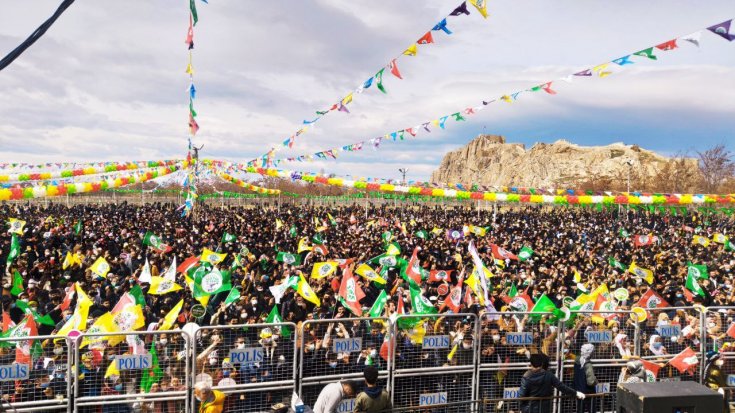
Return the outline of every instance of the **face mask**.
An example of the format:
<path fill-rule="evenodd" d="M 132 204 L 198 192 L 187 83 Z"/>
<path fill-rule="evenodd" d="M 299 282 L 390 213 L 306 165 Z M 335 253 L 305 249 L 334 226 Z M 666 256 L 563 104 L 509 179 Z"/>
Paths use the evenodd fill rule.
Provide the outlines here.
<path fill-rule="evenodd" d="M 334 362 L 330 362 L 329 365 L 331 368 L 336 368 L 338 363 L 336 361 Z"/>
<path fill-rule="evenodd" d="M 612 330 L 615 334 L 616 333 L 619 331 L 619 328 L 617 327 L 613 327 Z"/>
<path fill-rule="evenodd" d="M 247 314 L 248 313 L 244 312 L 240 314 L 240 317 L 244 319 L 247 318 Z"/>
<path fill-rule="evenodd" d="M 720 367 L 724 365 L 724 360 L 721 360 L 719 359 L 715 361 L 715 365 L 718 367 Z"/>
<path fill-rule="evenodd" d="M 371 357 L 375 357 L 377 354 L 377 350 L 373 349 L 374 350 L 371 350 L 369 354 L 370 354 Z"/>
<path fill-rule="evenodd" d="M 59 347 L 55 347 L 53 350 L 53 352 L 55 355 L 59 355 L 63 354 L 64 351 L 63 348 Z"/>
<path fill-rule="evenodd" d="M 500 335 L 496 334 L 495 334 L 493 335 L 492 336 L 492 340 L 496 342 L 500 340 Z"/>
<path fill-rule="evenodd" d="M 217 364 L 217 359 L 212 358 L 210 360 L 209 358 L 209 363 L 212 367 L 213 366 Z"/>
<path fill-rule="evenodd" d="M 123 387 L 123 385 L 121 384 L 117 384 L 114 386 L 114 390 L 118 391 L 122 391 Z"/>
<path fill-rule="evenodd" d="M 160 339 L 159 341 L 161 345 L 166 345 L 168 342 L 168 340 L 166 339 Z"/>
<path fill-rule="evenodd" d="M 223 377 L 230 377 L 230 372 L 229 370 L 225 370 L 224 372 L 223 370 Z"/>
<path fill-rule="evenodd" d="M 707 324 L 707 328 L 710 329 L 715 328 L 716 326 L 716 324 L 712 322 L 710 322 Z"/>
<path fill-rule="evenodd" d="M 653 344 L 653 348 L 657 350 L 658 350 L 662 347 L 662 343 L 658 342 L 654 342 Z"/>
<path fill-rule="evenodd" d="M 237 349 L 241 349 L 245 348 L 245 343 L 237 343 L 237 346 L 236 344 Z"/>
<path fill-rule="evenodd" d="M 307 350 L 310 351 L 314 351 L 315 349 L 315 344 L 310 344 L 308 345 L 307 346 Z"/>
<path fill-rule="evenodd" d="M 254 306 L 257 306 L 258 302 L 257 300 L 251 300 L 251 304 Z"/>
<path fill-rule="evenodd" d="M 50 383 L 46 382 L 47 383 L 42 383 L 41 382 L 40 387 L 44 389 L 49 387 Z"/>
<path fill-rule="evenodd" d="M 470 349 L 472 348 L 472 344 L 470 343 L 464 343 L 463 341 L 462 345 L 463 349 Z"/>
<path fill-rule="evenodd" d="M 683 294 L 679 293 L 677 293 L 676 296 L 678 298 L 683 298 Z"/>

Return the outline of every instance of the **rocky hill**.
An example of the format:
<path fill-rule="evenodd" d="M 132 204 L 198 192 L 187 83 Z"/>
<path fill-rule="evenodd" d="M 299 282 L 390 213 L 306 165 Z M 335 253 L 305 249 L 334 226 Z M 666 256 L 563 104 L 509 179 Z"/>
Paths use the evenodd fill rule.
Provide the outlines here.
<path fill-rule="evenodd" d="M 524 144 L 506 142 L 505 137 L 493 135 L 480 135 L 463 147 L 446 154 L 437 170 L 432 173 L 431 180 L 435 183 L 456 183 L 500 186 L 557 187 L 555 188 L 593 186 L 597 183 L 621 189 L 625 188 L 630 170 L 632 190 L 637 186 L 660 186 L 656 184 L 663 171 L 670 171 L 675 164 L 687 174 L 697 174 L 696 159 L 678 159 L 678 162 L 634 145 L 619 143 L 603 146 L 580 146 L 561 139 L 551 144 L 537 143 L 527 150 Z"/>

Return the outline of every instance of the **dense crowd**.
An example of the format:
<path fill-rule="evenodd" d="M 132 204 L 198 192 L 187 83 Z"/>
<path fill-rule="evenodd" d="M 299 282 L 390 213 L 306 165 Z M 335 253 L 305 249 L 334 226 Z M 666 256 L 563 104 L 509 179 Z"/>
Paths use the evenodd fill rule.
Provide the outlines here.
<path fill-rule="evenodd" d="M 304 357 L 302 377 L 359 375 L 367 365 L 386 368 L 385 346 L 388 322 L 344 321 L 318 322 L 366 315 L 384 290 L 388 299 L 380 315 L 388 318 L 415 312 L 409 278 L 403 274 L 415 250 L 421 267 L 420 292 L 438 316 L 399 325 L 400 334 L 395 339 L 396 369 L 473 365 L 477 356 L 482 364 L 504 366 L 481 376 L 482 397 L 502 397 L 504 387 L 517 387 L 531 354 L 541 352 L 553 356 L 562 342 L 569 360 L 579 353 L 587 330 L 611 330 L 615 341 L 597 346 L 593 359 L 628 359 L 634 352 L 636 330 L 643 345 L 638 354 L 665 367 L 659 376 L 679 377 L 684 375 L 664 364 L 668 358 L 706 338 L 723 346 L 733 311 L 712 312 L 703 332 L 696 311 L 651 309 L 646 320 L 637 324 L 627 313 L 572 318 L 563 337 L 557 337 L 557 320 L 512 312 L 510 295 L 525 294 L 536 303 L 544 294 L 559 309 L 582 293 L 591 293 L 604 284 L 609 292 L 625 288 L 629 297 L 616 301 L 618 311 L 630 310 L 650 288 L 671 306 L 727 306 L 735 303 L 735 255 L 721 243 L 693 244 L 693 236 L 731 235 L 734 225 L 728 216 L 691 213 L 673 216 L 646 212 L 570 208 L 506 207 L 486 210 L 420 205 L 394 207 L 385 205 L 325 207 L 303 204 L 260 207 L 198 207 L 193 215 L 182 217 L 177 205 L 157 203 L 141 206 L 122 203 L 115 205 L 0 205 L 0 223 L 13 218 L 27 221 L 19 237 L 20 255 L 10 261 L 11 233 L 0 234 L 0 263 L 4 276 L 2 303 L 4 331 L 30 314 L 53 322 L 36 322 L 39 335 L 54 334 L 74 315 L 76 296 L 69 307 L 62 305 L 70 290 L 80 288 L 92 301 L 87 320 L 88 327 L 111 310 L 125 293 L 138 286 L 143 290 L 145 325 L 140 330 L 155 332 L 178 301 L 185 300 L 172 328 L 195 322 L 201 326 L 250 325 L 267 322 L 274 308 L 284 321 L 295 323 L 305 334 L 297 349 Z M 285 381 L 293 377 L 295 333 L 279 327 L 244 327 L 233 330 L 202 329 L 197 335 L 196 380 L 222 386 Z M 206 249 L 228 254 L 219 267 L 231 272 L 231 284 L 241 295 L 235 302 L 225 302 L 231 291 L 222 291 L 203 301 L 195 298 L 186 273 L 177 273 L 176 282 L 184 288 L 164 295 L 147 294 L 151 285 L 138 279 L 147 260 L 153 277 L 163 274 L 175 257 L 178 264 Z M 63 341 L 50 339 L 34 347 L 33 368 L 29 380 L 0 382 L 3 399 L 12 403 L 56 398 L 65 393 L 71 378 L 67 365 L 68 349 Z M 140 392 L 140 374 L 110 373 L 106 367 L 115 356 L 133 352 L 137 343 L 125 340 L 113 346 L 98 343 L 82 350 L 80 364 L 72 367 L 80 376 L 79 396 L 115 395 Z M 147 392 L 183 391 L 186 345 L 179 334 L 142 334 L 138 337 L 147 352 L 154 347 L 161 373 Z M 398 266 L 370 265 L 386 280 L 385 285 L 356 275 L 356 284 L 364 293 L 358 315 L 341 303 L 340 286 L 343 274 L 382 254 L 391 243 L 400 247 Z M 407 391 L 393 396 L 408 403 L 420 394 L 446 391 L 455 401 L 471 398 L 471 373 L 445 373 L 419 379 L 403 378 L 393 384 L 413 383 Z M 255 411 L 290 398 L 290 390 L 250 392 L 227 398 L 228 408 Z M 493 276 L 486 279 L 491 303 L 482 306 L 483 296 L 466 284 L 474 263 L 468 248 L 471 241 Z M 89 412 L 180 411 L 180 402 L 165 402 L 107 405 L 84 408 Z M 321 302 L 319 306 L 291 287 L 276 301 L 271 288 L 300 273 Z M 262 362 L 235 364 L 228 359 L 229 350 L 256 346 L 266 350 Z M 708 278 L 699 278 L 700 294 L 685 289 L 689 263 L 708 266 Z M 351 337 L 363 338 L 359 352 L 333 352 L 331 341 Z M 533 331 L 534 344 L 517 347 L 506 342 L 505 332 Z M 449 335 L 451 346 L 439 349 L 422 349 L 420 336 Z M 311 277 L 314 263 L 337 260 L 340 268 L 324 278 Z M 653 282 L 610 264 L 614 261 L 653 270 Z M 473 315 L 457 317 L 446 300 L 462 279 L 460 312 Z M 683 328 L 680 337 L 662 337 L 656 328 L 662 323 L 679 322 Z M 524 260 L 498 257 L 494 245 L 516 254 L 526 246 L 534 252 Z M 148 231 L 172 248 L 164 253 L 141 242 Z M 111 267 L 105 277 L 96 276 L 88 268 L 102 255 Z M 0 346 L 0 365 L 13 364 L 13 346 Z M 302 262 L 294 266 L 277 259 L 279 252 L 299 254 Z M 62 269 L 67 253 L 79 253 L 82 263 Z M 310 385 L 301 396 L 312 403 L 321 386 Z M 655 236 L 655 242 L 634 246 L 634 235 Z M 16 269 L 23 280 L 22 291 L 14 290 Z M 610 371 L 607 381 L 618 382 L 621 368 Z M 192 314 L 192 308 L 205 303 L 206 314 Z M 448 272 L 444 280 L 433 279 L 436 269 Z M 296 253 L 303 244 L 324 246 Z M 224 241 L 225 234 L 233 234 L 236 239 Z"/>

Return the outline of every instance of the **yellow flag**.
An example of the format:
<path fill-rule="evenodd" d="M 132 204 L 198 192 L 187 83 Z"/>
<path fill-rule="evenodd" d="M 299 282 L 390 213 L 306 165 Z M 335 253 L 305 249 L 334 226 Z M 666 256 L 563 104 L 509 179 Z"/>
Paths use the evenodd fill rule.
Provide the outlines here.
<path fill-rule="evenodd" d="M 487 0 L 469 0 L 469 1 L 478 11 L 484 18 L 488 18 L 487 7 Z"/>
<path fill-rule="evenodd" d="M 283 227 L 283 223 L 280 219 L 276 218 L 275 222 L 276 226 L 276 230 L 278 230 Z"/>
<path fill-rule="evenodd" d="M 610 294 L 608 288 L 606 284 L 602 284 L 593 291 L 590 295 L 592 299 L 596 300 L 599 295 L 601 295 L 605 298 L 608 299 Z"/>
<path fill-rule="evenodd" d="M 692 241 L 693 244 L 700 245 L 706 247 L 710 245 L 710 240 L 704 236 L 694 235 Z"/>
<path fill-rule="evenodd" d="M 14 218 L 9 218 L 8 222 L 9 228 L 8 232 L 17 234 L 22 235 L 23 229 L 26 223 L 26 221 Z"/>
<path fill-rule="evenodd" d="M 113 359 L 108 366 L 104 377 L 106 378 L 110 377 L 114 375 L 119 377 L 120 376 L 120 372 L 117 367 L 116 365 L 118 360 L 114 359 Z"/>
<path fill-rule="evenodd" d="M 406 49 L 403 53 L 405 55 L 411 56 L 415 56 L 417 53 L 417 45 L 418 44 L 414 43 Z"/>
<path fill-rule="evenodd" d="M 170 330 L 174 324 L 183 306 L 184 301 L 183 299 L 179 301 L 165 317 L 163 323 L 159 326 L 158 330 Z"/>
<path fill-rule="evenodd" d="M 417 345 L 421 345 L 423 343 L 423 339 L 426 333 L 426 330 L 423 322 L 418 324 L 407 332 L 407 334 L 413 344 Z"/>
<path fill-rule="evenodd" d="M 298 248 L 297 249 L 297 253 L 300 253 L 305 251 L 309 251 L 311 250 L 311 246 L 309 246 L 308 241 L 309 240 L 305 237 L 299 240 Z"/>
<path fill-rule="evenodd" d="M 508 103 L 511 103 L 512 101 L 510 97 L 511 96 L 506 95 L 502 95 L 500 99 Z"/>
<path fill-rule="evenodd" d="M 297 286 L 297 292 L 306 300 L 314 304 L 318 307 L 321 305 L 320 299 L 314 292 L 311 288 L 307 281 L 304 279 L 303 275 L 299 275 L 299 280 Z"/>
<path fill-rule="evenodd" d="M 476 235 L 484 237 L 485 236 L 487 231 L 486 228 L 478 226 L 469 225 L 469 232 L 470 232 Z"/>
<path fill-rule="evenodd" d="M 202 262 L 207 262 L 213 265 L 215 265 L 223 261 L 227 255 L 226 253 L 218 253 L 208 249 L 204 247 L 200 260 Z"/>
<path fill-rule="evenodd" d="M 448 361 L 451 361 L 455 355 L 458 349 L 458 344 L 455 344 L 450 352 L 448 353 L 447 358 Z"/>
<path fill-rule="evenodd" d="M 431 231 L 432 234 L 436 236 L 442 233 L 442 228 L 434 227 Z"/>
<path fill-rule="evenodd" d="M 581 274 L 576 270 L 574 270 L 573 279 L 574 282 L 576 283 L 580 283 L 581 281 Z"/>
<path fill-rule="evenodd" d="M 475 267 L 474 266 L 472 271 L 477 277 L 479 280 L 480 274 L 484 274 L 485 278 L 491 278 L 495 276 L 487 267 L 483 266 L 482 267 L 482 271 L 478 270 L 479 269 Z"/>
<path fill-rule="evenodd" d="M 481 305 L 484 306 L 485 304 L 484 299 L 484 295 L 480 291 L 480 282 L 474 270 L 473 270 L 466 280 L 466 283 L 472 290 L 477 297 Z"/>
<path fill-rule="evenodd" d="M 163 278 L 164 277 L 152 276 L 151 279 L 150 288 L 148 293 L 154 295 L 161 295 L 177 291 L 183 288 L 174 282 L 174 281 Z"/>
<path fill-rule="evenodd" d="M 363 263 L 355 270 L 355 273 L 370 281 L 376 282 L 380 284 L 385 284 L 388 282 L 384 279 L 377 273 L 368 265 Z"/>
<path fill-rule="evenodd" d="M 106 261 L 104 257 L 99 257 L 90 268 L 91 272 L 105 279 L 107 274 L 110 270 L 110 264 Z"/>
<path fill-rule="evenodd" d="M 189 277 L 185 274 L 185 281 L 187 286 L 192 293 L 193 295 L 194 289 L 194 280 Z M 201 305 L 206 307 L 208 303 L 210 296 L 208 295 L 204 295 L 206 296 L 200 296 L 197 300 Z"/>
<path fill-rule="evenodd" d="M 94 324 L 87 330 L 87 333 L 114 333 L 119 331 L 117 326 L 114 322 L 114 317 L 110 312 L 106 312 L 96 320 Z M 80 348 L 83 348 L 88 345 L 92 348 L 96 348 L 101 345 L 106 345 L 105 341 L 106 341 L 111 337 L 105 336 L 96 336 L 92 337 L 84 337 L 81 344 Z"/>
<path fill-rule="evenodd" d="M 645 280 L 649 285 L 654 283 L 654 276 L 652 270 L 647 269 L 637 266 L 635 262 L 632 262 L 628 270 L 628 272 L 636 276 Z"/>
<path fill-rule="evenodd" d="M 350 93 L 342 99 L 341 103 L 343 104 L 341 105 L 346 105 L 352 102 L 353 98 L 353 93 Z"/>
<path fill-rule="evenodd" d="M 335 261 L 329 261 L 325 262 L 315 263 L 312 270 L 311 274 L 311 278 L 316 279 L 320 279 L 328 276 L 334 273 L 338 267 L 338 263 Z"/>
<path fill-rule="evenodd" d="M 127 306 L 115 313 L 113 313 L 114 321 L 120 331 L 133 331 L 144 327 L 146 322 L 141 306 L 137 304 L 127 305 Z M 112 336 L 108 343 L 113 346 L 125 339 L 123 336 Z"/>
<path fill-rule="evenodd" d="M 723 234 L 719 233 L 715 233 L 714 235 L 713 233 L 712 240 L 715 242 L 721 244 L 725 244 L 728 242 L 729 238 Z"/>
<path fill-rule="evenodd" d="M 72 254 L 68 251 L 62 264 L 62 269 L 66 269 L 74 265 L 82 266 L 82 258 L 81 254 L 77 252 L 77 253 Z"/>
<path fill-rule="evenodd" d="M 75 288 L 77 296 L 77 302 L 74 313 L 72 315 L 56 334 L 60 336 L 66 336 L 71 330 L 85 331 L 87 326 L 87 320 L 89 311 L 89 308 L 93 303 L 80 287 L 78 283 L 75 283 Z"/>
<path fill-rule="evenodd" d="M 400 249 L 393 244 L 391 244 L 393 243 L 389 244 L 386 251 L 386 255 L 393 256 L 401 255 L 400 254 Z"/>

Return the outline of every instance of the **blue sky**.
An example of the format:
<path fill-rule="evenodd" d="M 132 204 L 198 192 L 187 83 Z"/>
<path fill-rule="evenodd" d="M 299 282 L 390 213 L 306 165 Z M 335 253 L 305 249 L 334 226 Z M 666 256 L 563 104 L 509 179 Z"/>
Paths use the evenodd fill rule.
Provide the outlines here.
<path fill-rule="evenodd" d="M 418 56 L 398 59 L 403 80 L 385 76 L 386 96 L 372 88 L 355 98 L 349 113 L 331 113 L 291 149 L 278 155 L 289 157 L 345 145 L 415 125 L 501 95 L 553 80 L 559 95 L 525 94 L 512 104 L 496 104 L 458 124 L 396 144 L 385 143 L 380 150 L 341 155 L 337 161 L 281 164 L 284 168 L 396 179 L 398 167 L 409 167 L 409 179 L 426 179 L 446 152 L 462 146 L 484 130 L 527 145 L 564 139 L 586 146 L 624 141 L 666 154 L 700 151 L 723 141 L 733 149 L 735 125 L 735 44 L 704 31 L 700 49 L 685 43 L 676 51 L 660 52 L 658 62 L 641 59 L 605 78 L 578 79 L 567 85 L 555 79 L 735 17 L 735 4 L 731 0 L 685 1 L 513 1 L 491 1 L 487 21 L 470 6 L 471 16 L 450 17 L 451 37 L 434 31 L 435 44 L 419 47 Z M 184 40 L 188 21 L 188 1 L 118 2 L 109 1 L 76 2 L 44 37 L 1 74 L 0 162 L 92 161 L 173 158 L 185 155 L 188 77 L 184 73 L 187 56 Z M 200 23 L 195 30 L 194 62 L 200 130 L 195 142 L 205 145 L 204 156 L 246 162 L 289 136 L 317 111 L 329 106 L 386 64 L 454 8 L 460 1 L 429 0 L 420 2 L 380 0 L 360 1 L 307 0 L 289 3 L 234 0 L 211 0 L 209 5 L 198 2 Z M 32 2 L 10 2 L 0 16 L 0 54 L 11 50 L 54 10 L 59 1 L 39 0 Z"/>

